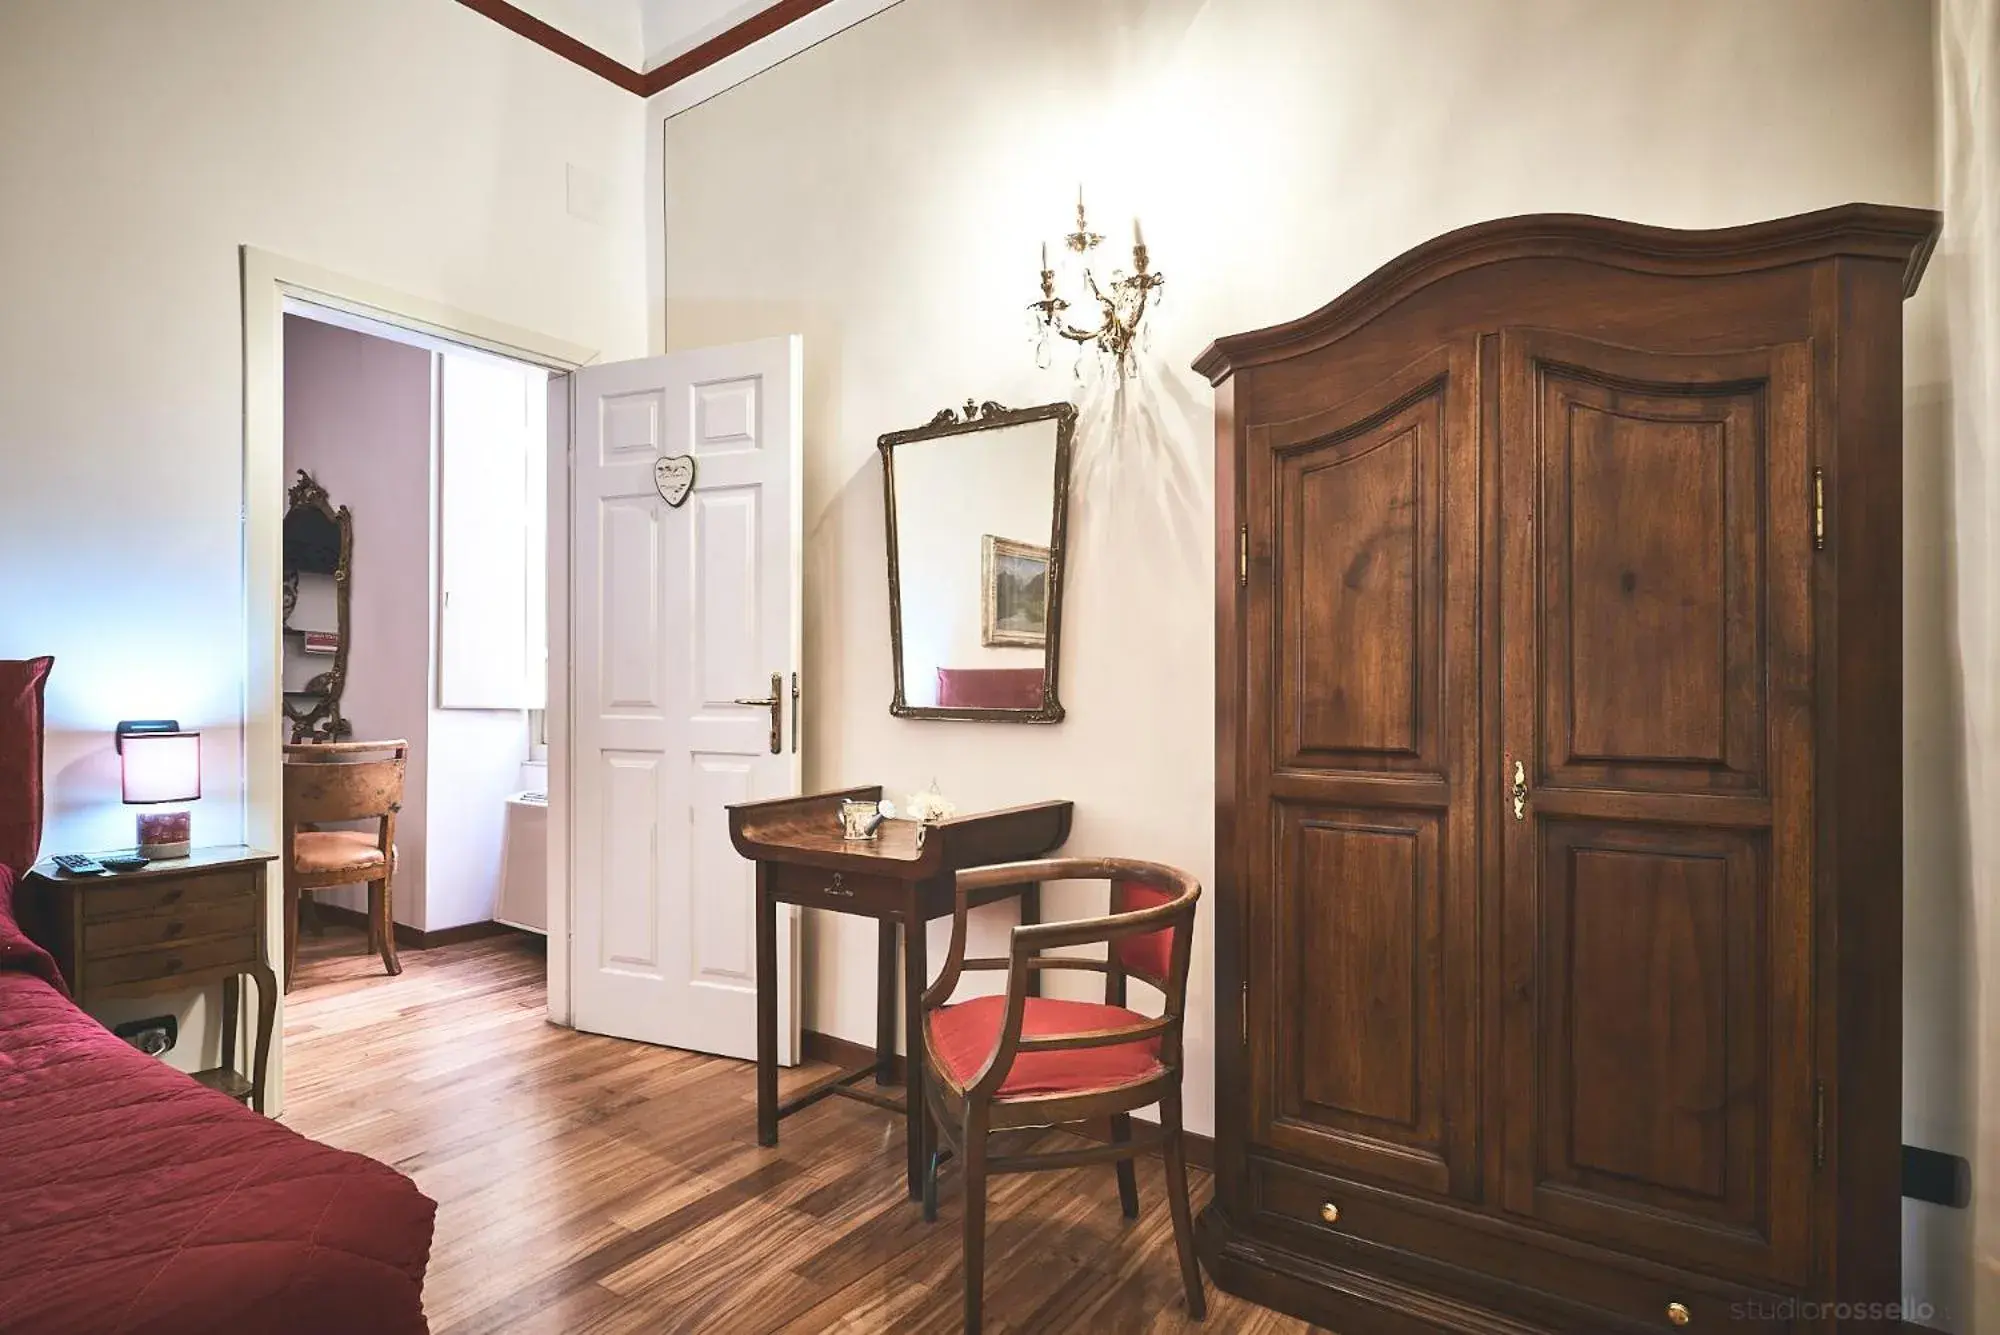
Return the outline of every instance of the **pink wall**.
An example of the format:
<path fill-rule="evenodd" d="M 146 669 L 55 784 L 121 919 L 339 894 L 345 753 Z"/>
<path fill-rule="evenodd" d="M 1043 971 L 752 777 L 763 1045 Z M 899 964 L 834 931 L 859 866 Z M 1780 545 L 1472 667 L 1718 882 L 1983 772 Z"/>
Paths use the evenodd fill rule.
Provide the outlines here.
<path fill-rule="evenodd" d="M 287 485 L 305 468 L 326 488 L 335 506 L 349 506 L 354 521 L 348 676 L 342 707 L 358 739 L 406 738 L 412 746 L 398 828 L 399 864 L 395 893 L 397 921 L 425 929 L 431 556 L 432 354 L 426 350 L 288 315 L 283 346 Z M 360 908 L 366 900 L 359 888 L 326 893 L 326 900 Z"/>

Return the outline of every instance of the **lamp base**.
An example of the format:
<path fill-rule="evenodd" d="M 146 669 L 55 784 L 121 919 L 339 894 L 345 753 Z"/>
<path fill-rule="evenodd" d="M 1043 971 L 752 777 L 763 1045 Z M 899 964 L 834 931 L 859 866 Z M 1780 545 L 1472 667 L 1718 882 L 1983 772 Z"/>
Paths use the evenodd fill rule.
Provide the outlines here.
<path fill-rule="evenodd" d="M 166 860 L 188 857 L 191 851 L 190 812 L 148 812 L 137 815 L 137 851 L 139 855 L 154 860 Z"/>

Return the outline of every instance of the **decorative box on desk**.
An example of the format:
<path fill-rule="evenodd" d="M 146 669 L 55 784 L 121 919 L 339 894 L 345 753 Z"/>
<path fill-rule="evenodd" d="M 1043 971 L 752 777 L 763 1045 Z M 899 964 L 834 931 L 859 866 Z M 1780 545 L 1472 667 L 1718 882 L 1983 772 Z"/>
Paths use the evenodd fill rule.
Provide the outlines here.
<path fill-rule="evenodd" d="M 188 857 L 156 861 L 139 870 L 107 875 L 71 876 L 59 873 L 52 861 L 38 864 L 21 886 L 25 928 L 53 954 L 75 1001 L 86 1010 L 108 1000 L 184 992 L 222 983 L 221 1065 L 194 1074 L 196 1079 L 262 1111 L 277 992 L 275 976 L 267 960 L 265 866 L 274 856 L 241 845 L 196 849 Z M 257 983 L 257 1024 L 249 1073 L 234 1068 L 241 982 L 247 976 Z"/>
<path fill-rule="evenodd" d="M 928 980 L 924 923 L 954 912 L 954 873 L 960 869 L 1043 857 L 1061 847 L 1069 835 L 1074 806 L 1056 801 L 958 817 L 926 826 L 909 820 L 885 820 L 872 840 L 843 839 L 840 806 L 843 799 L 880 800 L 882 788 L 871 786 L 729 807 L 731 839 L 739 854 L 757 863 L 758 1075 L 758 1131 L 760 1144 L 776 1145 L 778 1120 L 832 1093 L 853 1097 L 905 1113 L 909 1193 L 918 1198 L 930 1131 L 922 1107 L 921 1080 L 908 1080 L 902 1099 L 855 1085 L 872 1074 L 876 1085 L 893 1083 L 896 1046 L 896 929 L 904 927 L 903 985 L 906 1052 L 922 1052 L 920 998 Z M 776 909 L 780 902 L 873 918 L 879 922 L 876 1058 L 874 1064 L 844 1072 L 780 1104 L 777 1087 Z M 994 888 L 974 898 L 974 905 L 1018 897 L 1023 923 L 1039 918 L 1039 886 Z"/>

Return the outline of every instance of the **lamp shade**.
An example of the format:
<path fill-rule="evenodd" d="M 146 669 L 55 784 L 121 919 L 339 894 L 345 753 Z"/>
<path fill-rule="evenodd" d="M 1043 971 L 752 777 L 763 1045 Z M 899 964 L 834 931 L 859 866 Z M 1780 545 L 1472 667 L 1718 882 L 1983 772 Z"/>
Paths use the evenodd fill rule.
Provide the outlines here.
<path fill-rule="evenodd" d="M 125 804 L 146 804 L 197 800 L 201 795 L 200 733 L 192 731 L 131 732 L 120 737 L 122 765 L 122 799 Z"/>

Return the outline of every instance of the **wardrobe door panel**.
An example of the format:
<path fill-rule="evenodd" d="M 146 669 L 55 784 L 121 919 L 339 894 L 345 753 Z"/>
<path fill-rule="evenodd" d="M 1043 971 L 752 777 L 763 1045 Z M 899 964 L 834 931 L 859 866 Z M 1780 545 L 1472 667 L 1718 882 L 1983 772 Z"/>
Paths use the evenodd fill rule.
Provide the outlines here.
<path fill-rule="evenodd" d="M 1252 1141 L 1321 1167 L 1440 1193 L 1476 1193 L 1475 1089 L 1476 831 L 1470 774 L 1476 743 L 1474 359 L 1470 346 L 1433 351 L 1331 410 L 1304 419 L 1251 425 L 1245 483 L 1253 566 L 1269 573 L 1247 587 L 1245 785 L 1269 821 L 1245 846 L 1254 950 L 1271 985 L 1250 1008 Z"/>
<path fill-rule="evenodd" d="M 1286 802 L 1278 807 L 1279 877 L 1273 887 L 1276 912 L 1292 931 L 1279 945 L 1278 992 L 1298 1003 L 1275 1018 L 1274 1093 L 1264 1131 L 1267 1145 L 1325 1164 L 1343 1166 L 1444 1192 L 1450 1185 L 1448 1150 L 1445 1142 L 1440 816 L 1436 813 L 1306 807 Z"/>
<path fill-rule="evenodd" d="M 1549 333 L 1506 332 L 1501 348 L 1503 774 L 1504 1205 L 1566 1232 L 1721 1273 L 1799 1283 L 1806 1277 L 1813 1125 L 1810 1029 L 1811 828 L 1809 350 L 1802 345 L 1700 356 L 1643 353 Z"/>

